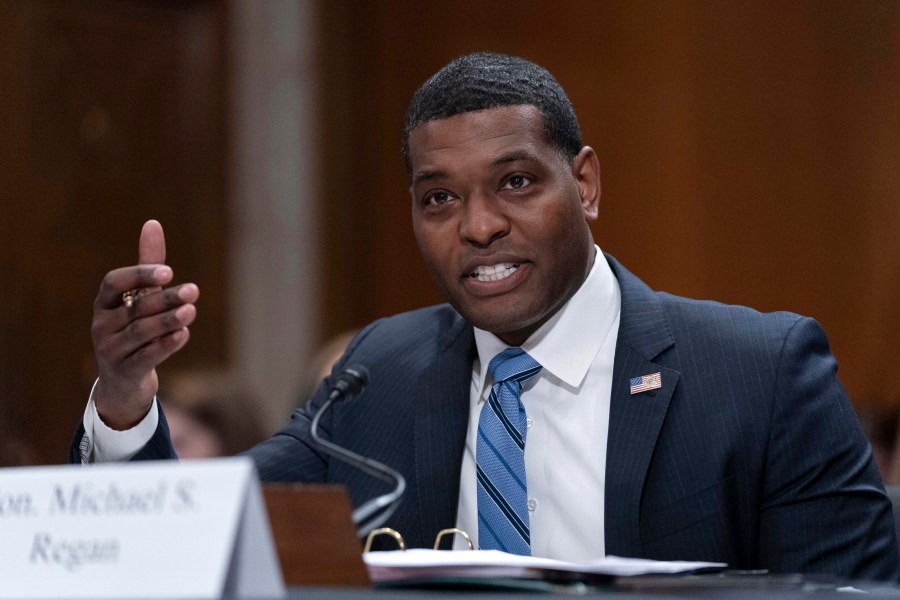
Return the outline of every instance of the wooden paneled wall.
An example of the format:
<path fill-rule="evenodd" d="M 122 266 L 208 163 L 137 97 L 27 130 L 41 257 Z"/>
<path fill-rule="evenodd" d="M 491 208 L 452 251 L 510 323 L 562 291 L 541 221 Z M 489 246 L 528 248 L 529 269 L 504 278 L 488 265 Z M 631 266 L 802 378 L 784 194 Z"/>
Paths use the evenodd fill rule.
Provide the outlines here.
<path fill-rule="evenodd" d="M 225 321 L 225 182 L 226 140 L 224 4 L 206 1 L 185 2 L 8 0 L 0 4 L 0 255 L 0 436 L 0 464 L 64 461 L 66 448 L 96 373 L 89 335 L 93 297 L 106 270 L 136 261 L 138 233 L 145 218 L 161 219 L 169 235 L 169 256 L 179 279 L 197 281 L 203 291 L 203 317 L 194 327 L 195 339 L 171 366 L 215 366 L 224 362 L 228 328 Z"/>
<path fill-rule="evenodd" d="M 322 3 L 323 136 L 328 242 L 324 311 L 331 331 L 440 300 L 419 260 L 410 226 L 408 184 L 399 155 L 402 120 L 411 93 L 432 73 L 457 55 L 482 49 L 522 55 L 547 67 L 567 90 L 581 120 L 584 140 L 599 152 L 605 194 L 594 239 L 655 288 L 690 296 L 746 304 L 766 311 L 785 309 L 818 317 L 830 336 L 847 387 L 856 403 L 898 404 L 900 395 L 890 383 L 900 377 L 900 309 L 900 3 L 893 1 L 592 1 L 549 2 L 492 0 L 360 2 L 335 0 Z"/>

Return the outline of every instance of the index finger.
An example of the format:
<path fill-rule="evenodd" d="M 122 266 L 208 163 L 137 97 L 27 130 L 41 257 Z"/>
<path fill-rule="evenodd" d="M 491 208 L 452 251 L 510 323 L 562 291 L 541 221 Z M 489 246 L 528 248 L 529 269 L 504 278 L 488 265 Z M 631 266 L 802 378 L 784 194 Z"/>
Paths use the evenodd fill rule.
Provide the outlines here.
<path fill-rule="evenodd" d="M 166 255 L 165 239 L 163 230 L 161 224 L 157 221 L 152 219 L 145 222 L 141 231 L 139 243 L 139 264 L 164 264 Z"/>
<path fill-rule="evenodd" d="M 127 291 L 142 288 L 151 288 L 164 285 L 172 279 L 173 275 L 172 269 L 168 265 L 152 264 L 145 264 L 116 269 L 107 273 L 102 282 L 95 303 L 95 307 L 109 309 L 119 307 L 122 303 L 122 294 Z"/>

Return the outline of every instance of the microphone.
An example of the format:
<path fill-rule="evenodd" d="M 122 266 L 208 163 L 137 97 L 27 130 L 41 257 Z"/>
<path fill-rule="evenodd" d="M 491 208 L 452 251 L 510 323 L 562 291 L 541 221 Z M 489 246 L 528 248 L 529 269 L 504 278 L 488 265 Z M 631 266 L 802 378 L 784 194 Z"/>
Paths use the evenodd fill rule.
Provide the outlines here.
<path fill-rule="evenodd" d="M 312 421 L 310 430 L 313 443 L 326 453 L 394 486 L 393 491 L 373 498 L 352 512 L 353 521 L 357 528 L 358 537 L 363 538 L 376 528 L 381 526 L 394 513 L 405 490 L 405 478 L 397 471 L 373 459 L 365 457 L 324 439 L 318 435 L 318 423 L 326 411 L 335 403 L 349 400 L 353 397 L 361 394 L 368 382 L 369 376 L 368 371 L 364 366 L 357 364 L 347 368 L 335 378 L 327 399 L 316 413 Z"/>
<path fill-rule="evenodd" d="M 334 402 L 341 400 L 343 396 L 349 394 L 348 399 L 361 394 L 368 383 L 369 376 L 368 371 L 363 365 L 352 365 L 346 369 L 336 377 L 329 395 L 328 399 Z"/>

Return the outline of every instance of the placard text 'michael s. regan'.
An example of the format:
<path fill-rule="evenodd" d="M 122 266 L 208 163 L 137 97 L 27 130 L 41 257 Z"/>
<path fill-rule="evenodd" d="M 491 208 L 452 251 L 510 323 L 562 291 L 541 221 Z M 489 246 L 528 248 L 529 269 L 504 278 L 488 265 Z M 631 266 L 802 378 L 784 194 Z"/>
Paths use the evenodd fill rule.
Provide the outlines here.
<path fill-rule="evenodd" d="M 53 518 L 80 517 L 150 516 L 166 513 L 181 514 L 198 509 L 193 494 L 194 483 L 189 478 L 178 482 L 160 481 L 152 485 L 125 488 L 113 482 L 103 485 L 96 485 L 89 482 L 78 482 L 67 485 L 54 484 L 49 499 L 42 503 L 29 492 L 11 491 L 0 489 L 0 520 L 7 518 L 32 518 L 45 516 Z M 27 560 L 32 564 L 59 565 L 72 572 L 87 564 L 113 564 L 118 561 L 122 545 L 119 539 L 112 537 L 97 539 L 75 539 L 58 536 L 45 529 L 34 533 Z M 40 505 L 46 507 L 45 511 L 39 510 Z M 50 524 L 44 519 L 43 526 Z"/>

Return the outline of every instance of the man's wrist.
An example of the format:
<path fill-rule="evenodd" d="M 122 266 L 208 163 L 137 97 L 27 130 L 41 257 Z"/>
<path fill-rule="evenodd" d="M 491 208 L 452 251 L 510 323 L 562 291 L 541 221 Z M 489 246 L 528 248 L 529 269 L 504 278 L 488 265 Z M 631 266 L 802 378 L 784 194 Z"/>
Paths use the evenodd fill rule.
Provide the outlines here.
<path fill-rule="evenodd" d="M 85 433 L 90 438 L 90 463 L 111 462 L 128 460 L 140 451 L 154 435 L 159 423 L 157 400 L 154 396 L 147 414 L 130 428 L 122 430 L 112 427 L 104 421 L 97 409 L 95 396 L 99 382 L 99 378 L 94 386 L 86 408 L 83 421 Z"/>
<path fill-rule="evenodd" d="M 109 390 L 102 378 L 98 378 L 91 396 L 96 408 L 98 415 L 104 424 L 115 431 L 126 431 L 132 429 L 144 420 L 154 407 L 155 395 L 147 395 L 138 402 L 125 399 L 126 395 L 115 389 Z M 115 410 L 108 410 L 111 406 Z"/>

